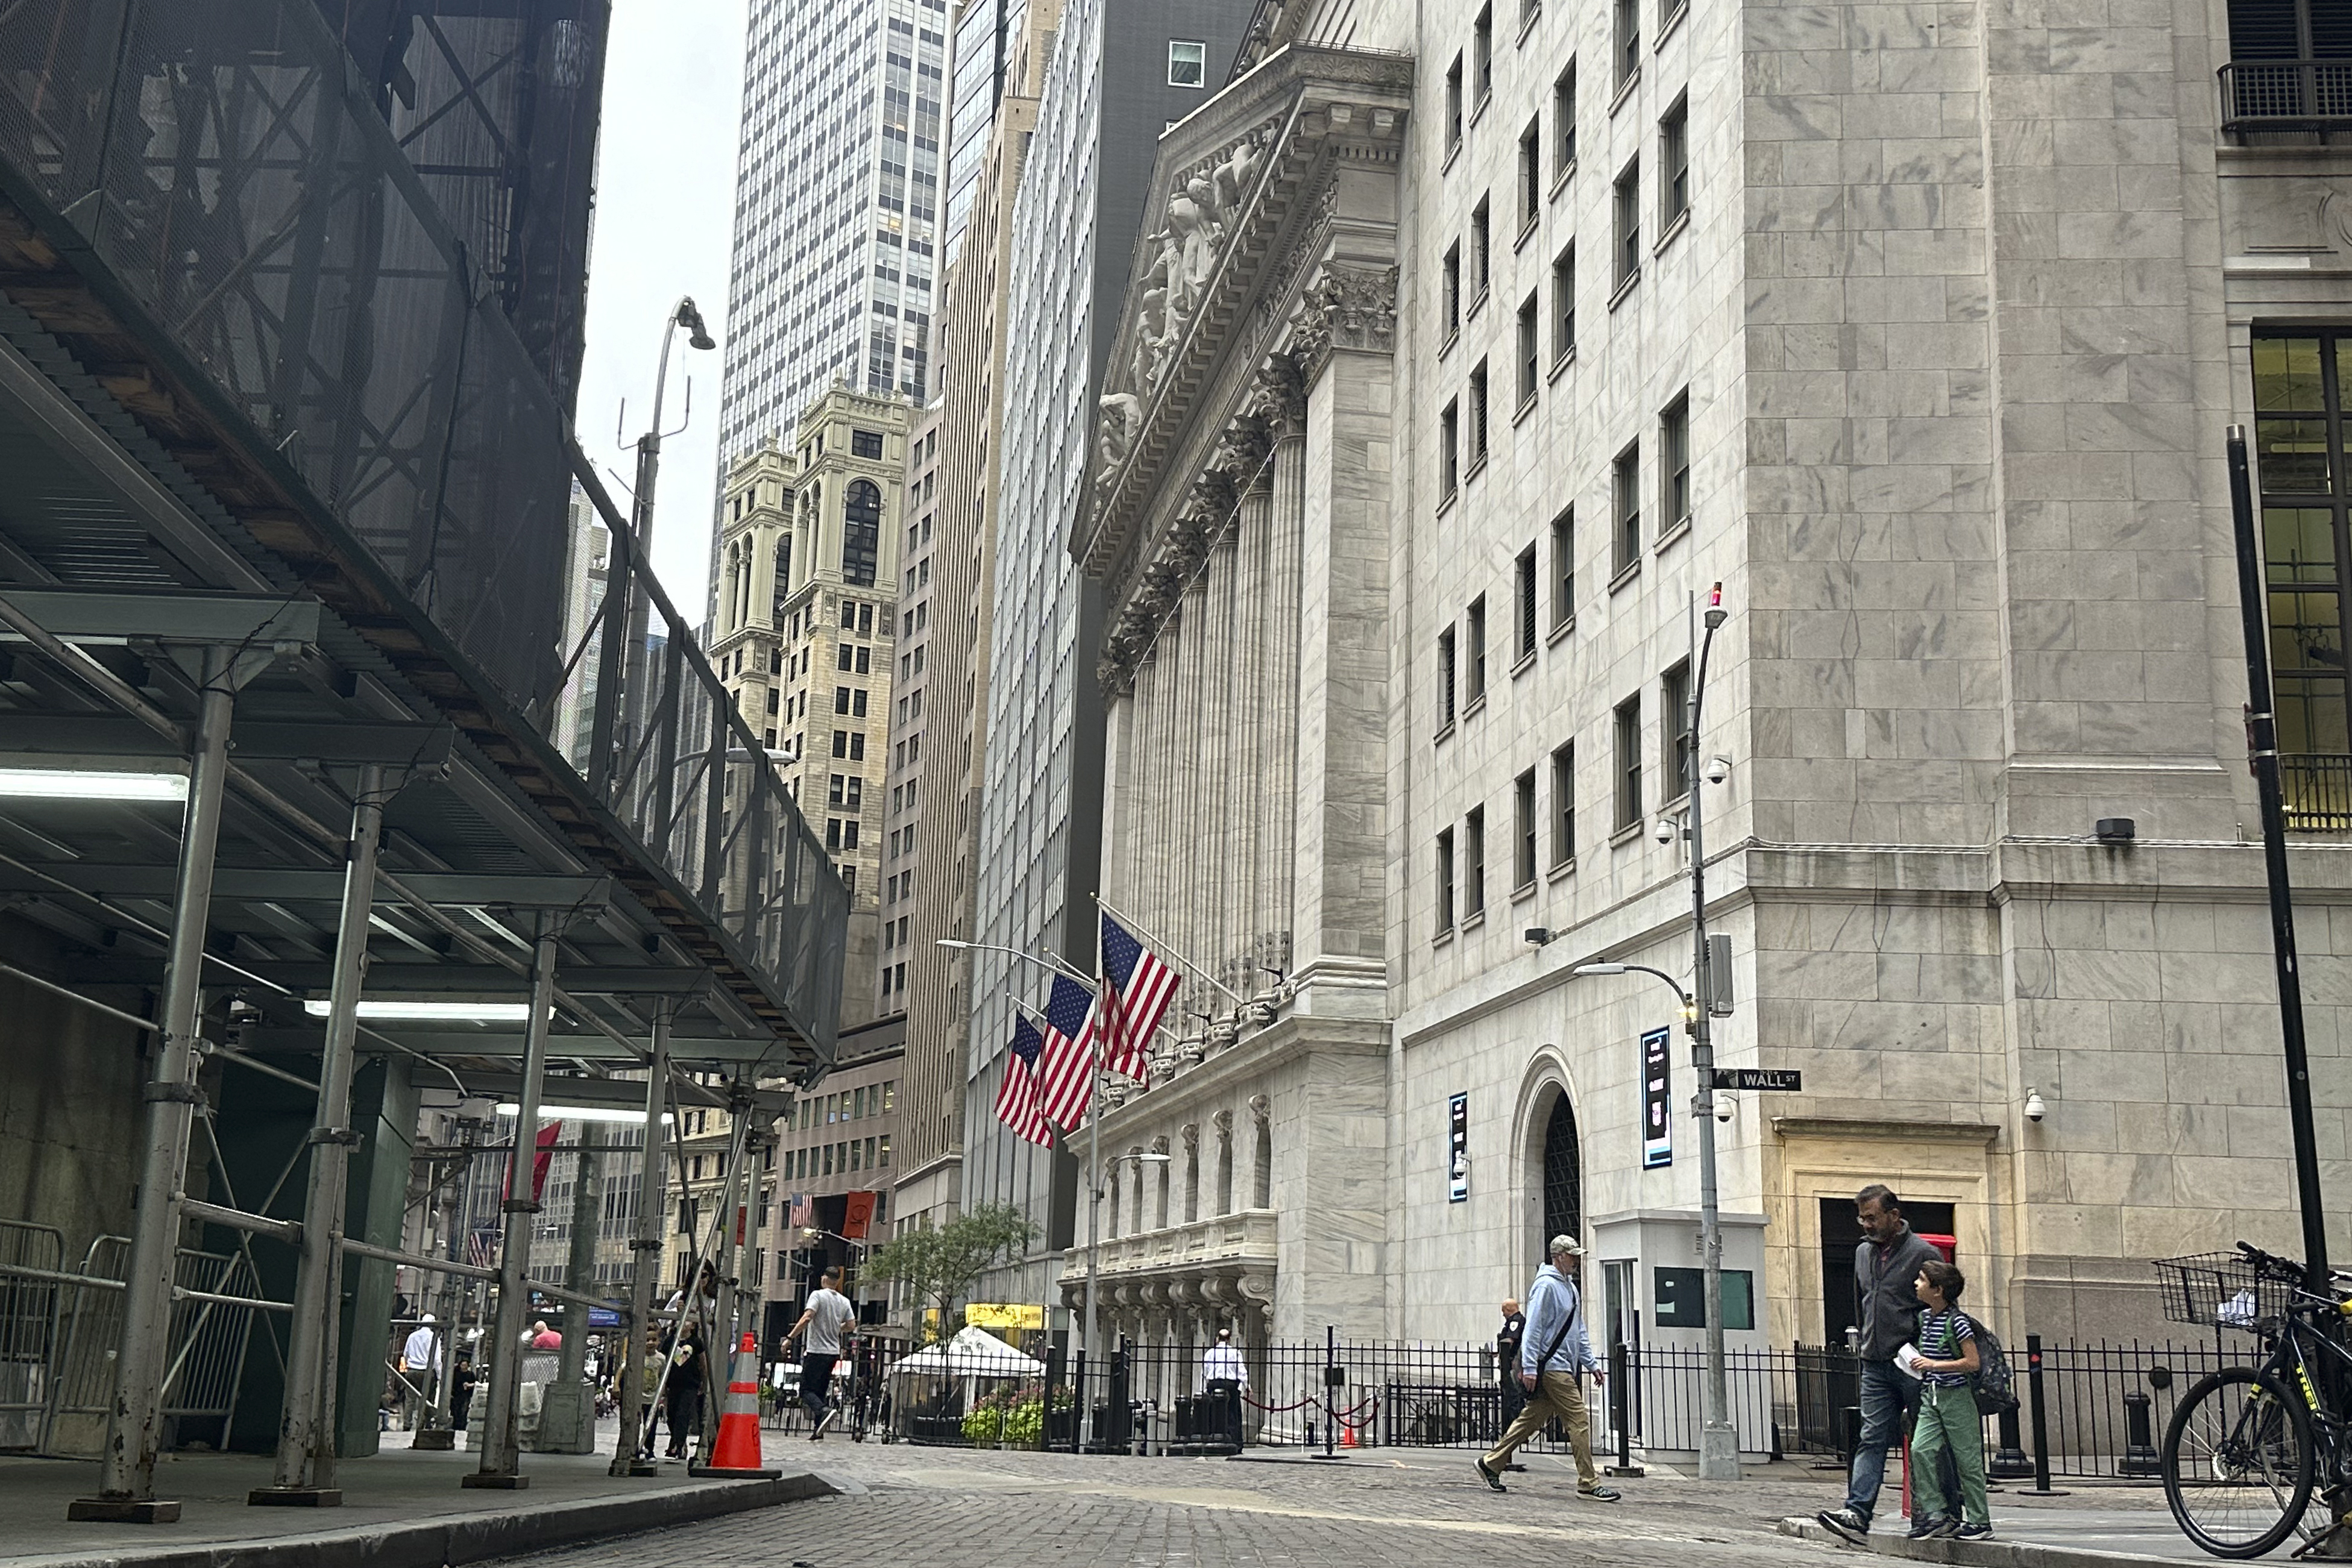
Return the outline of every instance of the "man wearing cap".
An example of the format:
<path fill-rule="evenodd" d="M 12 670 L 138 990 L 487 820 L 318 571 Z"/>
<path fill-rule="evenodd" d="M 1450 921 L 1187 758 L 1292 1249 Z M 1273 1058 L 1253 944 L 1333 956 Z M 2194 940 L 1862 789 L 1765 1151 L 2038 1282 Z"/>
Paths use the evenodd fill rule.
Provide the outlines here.
<path fill-rule="evenodd" d="M 1580 1495 L 1599 1501 L 1619 1501 L 1622 1494 L 1601 1482 L 1592 1457 L 1589 1420 L 1578 1379 L 1587 1370 L 1600 1381 L 1604 1375 L 1585 1328 L 1576 1278 L 1583 1249 L 1571 1236 L 1554 1236 L 1547 1246 L 1549 1260 L 1538 1272 L 1528 1297 L 1519 1366 L 1520 1384 L 1527 1391 L 1527 1403 L 1494 1449 L 1475 1461 L 1482 1478 L 1495 1491 L 1507 1491 L 1501 1474 L 1517 1449 L 1556 1416 L 1568 1431 L 1578 1472 Z"/>

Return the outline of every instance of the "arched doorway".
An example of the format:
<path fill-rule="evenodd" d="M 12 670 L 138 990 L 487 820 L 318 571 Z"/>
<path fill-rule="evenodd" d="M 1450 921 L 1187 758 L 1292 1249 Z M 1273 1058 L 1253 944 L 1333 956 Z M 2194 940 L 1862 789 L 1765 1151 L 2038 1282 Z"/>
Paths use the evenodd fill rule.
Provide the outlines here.
<path fill-rule="evenodd" d="M 1542 1238 L 1565 1234 L 1581 1239 L 1582 1230 L 1580 1146 L 1576 1119 L 1567 1093 L 1555 1092 L 1544 1125 L 1541 1168 Z"/>

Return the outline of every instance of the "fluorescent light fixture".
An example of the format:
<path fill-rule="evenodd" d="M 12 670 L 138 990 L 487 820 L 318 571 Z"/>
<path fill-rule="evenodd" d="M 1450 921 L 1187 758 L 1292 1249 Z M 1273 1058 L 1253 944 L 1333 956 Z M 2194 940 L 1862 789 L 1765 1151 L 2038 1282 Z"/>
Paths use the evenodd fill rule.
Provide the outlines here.
<path fill-rule="evenodd" d="M 975 945 L 968 941 L 954 939 L 935 939 L 935 946 L 953 950 L 968 950 L 972 948 Z"/>
<path fill-rule="evenodd" d="M 357 1007 L 358 1019 L 383 1021 L 436 1021 L 478 1023 L 527 1021 L 530 1012 L 530 1003 L 362 1000 Z M 303 1004 L 306 1014 L 319 1019 L 329 1016 L 331 1003 L 326 998 L 308 998 Z"/>
<path fill-rule="evenodd" d="M 1621 963 L 1592 963 L 1576 967 L 1571 973 L 1578 977 L 1603 977 L 1622 975 L 1627 972 L 1627 966 Z"/>
<path fill-rule="evenodd" d="M 586 1107 L 543 1103 L 539 1109 L 541 1121 L 570 1120 L 641 1125 L 644 1119 L 641 1112 L 603 1107 Z M 499 1115 L 519 1117 L 520 1110 L 520 1103 L 503 1103 L 495 1107 Z M 674 1117 L 666 1112 L 660 1118 L 664 1125 L 672 1124 Z"/>
<path fill-rule="evenodd" d="M 91 769 L 54 769 L 0 767 L 0 798 L 180 803 L 185 801 L 188 781 L 184 774 L 131 772 Z"/>

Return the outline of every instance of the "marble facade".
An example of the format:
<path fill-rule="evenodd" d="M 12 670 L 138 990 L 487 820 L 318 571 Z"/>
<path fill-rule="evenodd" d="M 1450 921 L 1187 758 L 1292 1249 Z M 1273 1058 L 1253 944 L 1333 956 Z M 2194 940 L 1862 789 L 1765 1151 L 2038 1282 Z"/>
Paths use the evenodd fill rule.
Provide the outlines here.
<path fill-rule="evenodd" d="M 1264 1337 L 1483 1338 L 1565 1201 L 1588 1236 L 1666 1237 L 1697 1200 L 1686 1046 L 1673 1037 L 1675 1163 L 1643 1166 L 1639 1035 L 1675 1020 L 1663 987 L 1571 973 L 1600 959 L 1690 972 L 1685 818 L 1704 811 L 1712 926 L 1733 941 L 1735 1004 L 1716 1032 L 1723 1063 L 1801 1069 L 1803 1094 L 1738 1094 L 1719 1134 L 1726 1209 L 1762 1233 L 1756 1330 L 1780 1344 L 1832 1333 L 1824 1227 L 1867 1180 L 1948 1208 L 1973 1299 L 2005 1333 L 2161 1333 L 2147 1259 L 2249 1240 L 2295 1249 L 2270 946 L 2240 719 L 2245 689 L 2221 436 L 2253 413 L 2249 340 L 2274 322 L 2352 324 L 2352 159 L 2338 147 L 2236 145 L 2221 129 L 2226 7 L 2109 3 L 1633 8 L 1643 33 L 1628 51 L 1622 6 L 1270 2 L 1233 83 L 1165 138 L 1099 421 L 1090 514 L 1071 547 L 1106 604 L 1104 897 L 1188 968 L 1146 1089 L 1113 1096 L 1105 1148 L 1187 1154 L 1264 1116 L 1266 1192 L 1167 1207 L 1133 1164 L 1103 1275 L 1126 1333 L 1192 1344 L 1213 1306 Z M 2352 1195 L 2352 1058 L 2344 1047 L 2352 864 L 2342 836 L 2312 833 L 2294 849 L 2326 1184 Z M 1713 648 L 1704 725 L 1687 747 L 1660 717 L 1692 642 L 1693 599 L 1720 581 L 1731 615 Z M 1543 1159 L 1562 1097 L 1574 1113 L 1575 1182 Z M 1637 1305 L 1688 1248 L 1624 1257 Z M 1447 1118 L 1466 1095 L 1467 1158 L 1453 1168 Z M 1688 783 L 1682 758 L 1727 762 L 1721 786 Z M 2352 1255 L 2352 1197 L 2331 1220 Z M 2092 827 L 2134 818 L 2127 846 Z"/>

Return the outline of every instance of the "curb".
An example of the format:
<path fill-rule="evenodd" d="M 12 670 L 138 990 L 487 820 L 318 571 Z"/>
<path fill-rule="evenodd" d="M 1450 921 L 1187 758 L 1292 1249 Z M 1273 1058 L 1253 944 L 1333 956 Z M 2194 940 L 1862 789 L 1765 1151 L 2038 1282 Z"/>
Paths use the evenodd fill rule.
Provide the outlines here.
<path fill-rule="evenodd" d="M 1874 1538 L 1870 1548 L 1857 1548 L 1808 1518 L 1785 1518 L 1777 1526 L 1780 1534 L 1833 1546 L 1844 1551 L 1865 1551 L 1880 1555 L 1956 1565 L 1959 1568 L 2143 1568 L 2150 1563 L 2179 1568 L 2179 1559 L 2016 1541 L 1965 1542 L 1948 1540 L 1911 1541 L 1895 1537 Z"/>
<path fill-rule="evenodd" d="M 656 1530 L 836 1493 L 836 1489 L 814 1475 L 793 1475 L 772 1480 L 725 1482 L 636 1497 L 584 1499 L 561 1502 L 265 1539 L 237 1539 L 83 1553 L 59 1553 L 13 1558 L 10 1568 L 451 1568 L 572 1544 Z"/>

